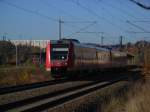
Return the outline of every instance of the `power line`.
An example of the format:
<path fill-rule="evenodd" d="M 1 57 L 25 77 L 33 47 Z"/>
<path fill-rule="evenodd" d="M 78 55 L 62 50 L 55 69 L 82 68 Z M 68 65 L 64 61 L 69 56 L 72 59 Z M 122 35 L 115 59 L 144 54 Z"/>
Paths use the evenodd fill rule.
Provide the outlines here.
<path fill-rule="evenodd" d="M 145 32 L 150 32 L 141 27 L 135 24 L 134 24 L 131 22 L 127 20 L 126 22 L 135 27 Z"/>
<path fill-rule="evenodd" d="M 73 27 L 79 28 L 76 26 L 71 24 L 76 24 L 80 23 L 84 24 L 83 23 L 85 24 L 90 23 L 96 23 L 98 21 L 63 21 L 64 24 L 70 27 L 71 27 L 75 28 Z"/>
<path fill-rule="evenodd" d="M 55 6 L 44 0 L 38 0 L 41 2 L 45 5 L 49 7 L 52 7 L 56 9 L 69 16 L 73 18 L 74 20 L 74 18 L 78 19 L 80 19 L 76 17 L 66 11 Z"/>
<path fill-rule="evenodd" d="M 118 7 L 115 7 L 109 3 L 107 3 L 110 7 L 117 9 L 120 11 L 124 12 L 126 14 L 129 16 L 134 18 L 137 18 L 133 15 L 127 12 L 125 10 L 122 10 L 121 8 Z M 143 31 L 145 31 L 143 33 L 145 32 L 145 33 L 149 31 L 146 31 L 145 29 L 139 26 L 132 23 L 130 21 L 126 21 L 128 23 L 133 26 Z M 148 22 L 148 21 L 139 21 L 139 22 Z M 100 2 L 100 0 L 98 0 Z M 150 21 L 149 22 L 150 22 Z M 128 32 L 128 31 L 127 31 Z"/>
<path fill-rule="evenodd" d="M 115 17 L 110 11 L 103 7 L 104 8 L 101 7 L 100 8 L 104 10 L 108 13 L 109 13 L 109 16 L 110 14 L 113 19 Z M 116 18 L 118 19 L 122 22 L 124 22 L 124 20 L 120 17 Z M 101 6 L 102 5 L 102 3 L 101 5 L 99 0 L 98 1 L 98 2 Z M 104 3 L 103 6 L 105 5 Z"/>
<path fill-rule="evenodd" d="M 68 23 L 70 24 L 71 23 L 76 23 L 74 24 L 79 23 L 89 23 L 94 24 L 98 22 L 94 21 L 65 21 L 59 20 L 59 39 L 61 39 L 61 28 L 62 24 L 61 26 L 62 23 L 68 26 L 69 26 Z M 73 33 L 70 35 L 68 36 L 71 36 L 75 34 L 77 34 L 75 33 L 77 32 Z M 77 26 L 71 25 L 73 28 Z M 86 26 L 85 29 L 89 27 L 90 26 Z M 85 30 L 83 28 L 80 30 Z"/>
<path fill-rule="evenodd" d="M 93 34 L 105 33 L 103 32 L 92 32 L 89 31 L 85 32 L 77 32 L 80 33 L 92 33 L 90 34 L 95 33 Z"/>
<path fill-rule="evenodd" d="M 43 14 L 36 11 L 30 10 L 17 5 L 6 1 L 4 0 L 0 0 L 0 2 L 8 5 L 16 8 L 25 12 L 26 12 L 37 15 L 46 19 L 48 19 L 52 21 L 58 22 L 58 20 L 51 17 Z"/>
<path fill-rule="evenodd" d="M 103 45 L 104 35 L 103 37 L 104 32 L 92 32 L 86 31 L 88 32 L 77 32 L 80 33 L 84 33 L 97 34 L 101 34 L 101 45 Z"/>
<path fill-rule="evenodd" d="M 144 34 L 148 33 L 146 34 L 150 33 L 150 32 L 143 32 L 131 31 L 126 31 L 129 33 L 136 33 L 134 34 L 139 33 L 146 33 Z"/>
<path fill-rule="evenodd" d="M 110 25 L 114 26 L 120 30 L 124 30 L 124 29 L 116 24 L 115 24 L 107 19 L 107 18 L 99 16 L 99 15 L 92 10 L 87 7 L 86 7 L 79 3 L 79 1 L 75 2 L 76 1 L 71 1 L 74 3 L 81 7 L 81 8 L 85 10 L 92 15 L 98 18 L 99 19 L 100 19 L 106 22 L 107 23 L 112 24 Z"/>
<path fill-rule="evenodd" d="M 136 25 L 136 27 L 140 28 L 140 29 L 144 30 L 144 28 L 142 28 Z M 142 22 L 148 22 L 146 21 L 141 21 Z M 110 7 L 114 7 L 110 4 L 108 4 L 112 6 Z M 131 16 L 129 13 L 128 16 Z M 126 12 L 124 10 L 121 11 Z M 99 2 L 101 1 L 99 0 L 98 0 Z M 120 21 L 122 21 L 121 19 Z M 133 17 L 134 17 L 134 16 L 133 15 Z M 149 22 L 150 22 L 150 21 L 149 20 Z M 133 24 L 132 23 L 132 25 L 133 25 Z M 134 24 L 134 26 L 135 26 L 135 25 Z M 139 22 L 140 22 L 140 21 L 139 21 Z"/>
<path fill-rule="evenodd" d="M 32 14 L 36 14 L 36 15 L 46 18 L 46 19 L 49 19 L 56 22 L 60 22 L 60 20 L 57 20 L 50 17 L 48 16 L 46 16 L 42 14 L 37 12 L 38 12 L 27 9 L 19 6 L 20 6 L 13 4 L 9 2 L 3 1 L 3 0 L 0 0 L 0 2 L 2 2 L 8 5 L 9 5 L 16 8 L 25 11 L 25 12 L 32 13 Z M 92 23 L 93 24 L 94 23 L 95 25 L 96 21 L 93 22 L 92 21 L 61 21 L 61 23 Z M 91 24 L 79 30 L 83 30 L 91 26 Z M 60 38 L 61 36 L 59 36 Z M 70 34 L 73 35 L 73 34 Z M 61 34 L 60 35 L 61 35 Z"/>
<path fill-rule="evenodd" d="M 136 10 L 134 9 L 132 4 L 129 5 L 128 3 L 126 4 L 124 5 L 126 5 L 128 9 L 132 10 L 133 13 L 137 13 L 137 8 Z M 144 14 L 138 11 L 138 16 L 140 17 L 144 17 L 146 15 L 142 15 Z M 124 1 L 120 0 L 119 1 L 120 5 L 124 4 L 123 1 L 126 2 L 128 1 L 122 0 Z M 139 19 L 144 19 L 142 18 L 136 18 Z M 129 0 L 129 2 L 130 2 L 130 1 Z M 132 5 L 132 6 L 131 7 L 131 5 Z"/>
<path fill-rule="evenodd" d="M 108 3 L 105 2 L 105 3 L 114 9 L 116 9 L 118 11 L 123 12 L 123 14 L 125 14 L 135 19 L 137 19 L 135 16 L 124 10 L 123 9 L 116 6 L 114 6 L 110 3 L 106 2 Z M 97 0 L 100 2 L 101 2 L 101 0 Z"/>
<path fill-rule="evenodd" d="M 94 23 L 98 21 L 96 21 L 66 21 L 63 23 Z"/>
<path fill-rule="evenodd" d="M 136 4 L 142 8 L 148 10 L 150 10 L 150 6 L 147 6 L 135 0 L 129 0 L 132 2 Z"/>
<path fill-rule="evenodd" d="M 61 9 L 47 2 L 45 0 L 39 0 L 42 2 L 46 5 L 50 7 L 53 7 L 59 10 L 60 11 L 72 17 L 72 18 L 78 18 L 67 12 L 64 10 Z M 97 21 L 62 21 L 63 23 L 92 23 Z M 78 19 L 79 19 L 79 18 Z"/>
<path fill-rule="evenodd" d="M 146 23 L 150 23 L 150 21 L 148 20 L 141 20 L 137 21 L 139 20 L 135 20 L 132 22 L 141 22 Z"/>
<path fill-rule="evenodd" d="M 92 23 L 84 27 L 79 29 L 78 31 L 74 32 L 67 36 L 65 37 L 70 37 L 80 32 L 81 31 L 85 31 L 83 30 L 87 29 L 97 23 L 95 22 Z"/>

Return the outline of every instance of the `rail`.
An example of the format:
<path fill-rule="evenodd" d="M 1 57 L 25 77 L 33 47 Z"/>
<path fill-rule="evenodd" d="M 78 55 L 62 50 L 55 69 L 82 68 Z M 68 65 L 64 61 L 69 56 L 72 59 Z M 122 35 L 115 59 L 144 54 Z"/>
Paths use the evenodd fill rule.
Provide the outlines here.
<path fill-rule="evenodd" d="M 42 82 L 30 84 L 21 85 L 15 86 L 6 87 L 0 88 L 0 95 L 7 94 L 7 93 L 11 93 L 21 91 L 33 89 L 47 86 L 57 84 L 62 83 L 67 81 L 67 79 L 60 79 L 58 80 L 53 80 Z"/>
<path fill-rule="evenodd" d="M 27 99 L 24 100 L 11 103 L 2 105 L 0 105 L 0 110 L 3 111 L 19 111 L 30 112 L 30 111 L 34 112 L 41 111 L 45 110 L 49 108 L 53 108 L 68 101 L 72 100 L 78 97 L 80 97 L 91 92 L 95 91 L 99 89 L 115 83 L 119 81 L 126 79 L 124 78 L 120 78 L 120 79 L 108 81 L 103 82 L 97 81 L 92 82 L 87 84 L 82 85 L 67 89 L 62 90 L 60 91 L 54 92 L 47 94 L 42 95 Z"/>

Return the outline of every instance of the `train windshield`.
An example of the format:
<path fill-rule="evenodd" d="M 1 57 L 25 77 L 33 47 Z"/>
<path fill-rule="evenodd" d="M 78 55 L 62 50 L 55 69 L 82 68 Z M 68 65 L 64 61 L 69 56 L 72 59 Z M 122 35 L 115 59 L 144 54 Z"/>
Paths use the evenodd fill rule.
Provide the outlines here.
<path fill-rule="evenodd" d="M 51 50 L 51 60 L 66 60 L 67 58 L 69 49 L 67 45 L 51 45 L 53 46 Z"/>

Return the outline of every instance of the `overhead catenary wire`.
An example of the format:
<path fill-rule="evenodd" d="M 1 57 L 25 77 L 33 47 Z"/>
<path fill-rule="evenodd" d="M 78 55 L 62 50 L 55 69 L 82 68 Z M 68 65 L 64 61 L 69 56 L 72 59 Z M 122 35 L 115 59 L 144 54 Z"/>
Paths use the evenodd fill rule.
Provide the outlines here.
<path fill-rule="evenodd" d="M 94 34 L 105 33 L 103 32 L 94 32 L 89 31 L 85 32 L 77 32 L 80 33 L 89 33 Z"/>
<path fill-rule="evenodd" d="M 116 18 L 121 21 L 119 22 L 126 22 L 125 17 L 123 21 L 123 18 L 118 18 L 120 17 Z M 107 14 L 108 12 L 109 14 L 110 15 L 114 18 L 113 14 L 109 12 L 111 11 L 107 10 Z M 113 6 L 110 4 L 109 4 L 111 8 L 114 8 L 114 6 Z M 99 3 L 101 3 L 100 0 L 98 0 L 98 3 L 101 5 L 103 5 Z M 127 15 L 132 17 L 132 15 L 131 15 L 126 12 L 127 13 Z M 124 10 L 118 10 L 121 11 L 125 12 Z M 107 5 L 106 4 L 102 4 L 104 5 Z M 126 29 L 125 33 L 127 31 Z M 106 6 L 106 7 L 107 7 L 108 6 Z M 106 9 L 105 8 L 105 10 L 106 10 Z"/>
<path fill-rule="evenodd" d="M 54 22 L 59 22 L 59 19 L 51 18 L 53 17 L 48 16 L 36 11 L 25 8 L 15 4 L 7 1 L 5 0 L 0 0 L 0 2 L 8 5 L 12 7 L 14 7 L 25 12 L 37 15 L 38 16 L 42 17 L 46 19 L 48 19 Z M 63 23 L 92 23 L 93 25 L 93 21 L 63 21 Z M 95 20 L 94 22 L 96 22 Z M 89 26 L 89 25 L 88 24 L 88 26 Z M 85 26 L 85 28 L 86 28 L 86 27 Z"/>
<path fill-rule="evenodd" d="M 84 26 L 85 29 L 84 30 L 83 28 L 84 31 L 87 27 L 88 29 L 89 25 L 89 23 L 91 27 L 91 24 L 94 24 L 98 22 L 96 21 L 67 21 L 59 20 L 59 26 L 61 26 L 62 23 L 70 27 L 74 28 L 75 27 L 79 29 L 78 27 L 77 27 L 74 25 L 70 25 L 70 23 L 76 23 L 74 24 L 81 23 L 87 24 L 88 22 L 88 24 L 85 28 Z M 75 32 L 70 35 L 71 36 L 75 34 L 77 33 Z M 82 28 L 80 28 L 81 31 L 82 29 Z M 69 37 L 68 35 L 67 37 Z M 60 28 L 61 27 L 59 27 L 59 28 Z M 60 33 L 60 30 L 59 31 Z"/>
<path fill-rule="evenodd" d="M 25 12 L 26 12 L 37 15 L 46 19 L 48 19 L 55 22 L 58 22 L 59 20 L 51 17 L 43 14 L 39 12 L 28 9 L 22 7 L 13 3 L 9 2 L 5 0 L 0 0 L 0 2 L 8 5 L 12 7 L 14 7 Z"/>
<path fill-rule="evenodd" d="M 79 29 L 79 27 L 78 27 L 73 24 L 78 24 L 82 23 L 83 24 L 96 23 L 98 21 L 63 21 L 63 23 L 67 26 L 72 27 L 70 28 L 75 28 L 75 27 Z"/>
<path fill-rule="evenodd" d="M 102 7 L 98 7 L 101 8 L 102 10 L 105 10 L 109 14 L 109 16 L 111 16 L 112 18 L 116 18 L 114 15 L 114 14 L 112 14 L 112 12 L 111 12 L 107 9 L 104 6 L 105 4 L 102 5 L 99 0 L 99 1 L 96 3 L 97 5 L 100 4 Z M 118 16 L 117 19 L 122 22 L 125 22 L 122 17 Z M 97 3 L 99 3 L 97 4 Z"/>
<path fill-rule="evenodd" d="M 135 19 L 137 19 L 137 17 L 136 17 L 132 14 L 123 9 L 113 5 L 109 2 L 105 3 L 107 2 L 104 3 L 108 5 L 107 6 L 111 7 L 117 11 L 123 12 L 123 14 L 127 14 L 126 15 Z M 97 0 L 100 2 L 101 2 L 101 0 Z"/>
<path fill-rule="evenodd" d="M 133 23 L 128 20 L 126 22 L 131 25 L 145 32 L 150 32 L 140 26 L 137 25 Z"/>
<path fill-rule="evenodd" d="M 118 29 L 122 31 L 125 31 L 125 29 L 124 29 L 118 25 L 110 21 L 108 21 L 110 20 L 106 18 L 98 15 L 96 12 L 83 5 L 80 3 L 78 2 L 80 1 L 75 2 L 77 1 L 72 1 L 73 3 L 77 5 L 81 8 L 89 13 L 97 18 L 103 20 L 101 21 L 105 21 L 105 22 L 110 24 Z"/>
<path fill-rule="evenodd" d="M 8 2 L 4 0 L 0 0 L 0 2 L 4 3 L 8 5 L 16 8 L 23 11 L 37 15 L 43 17 L 47 19 L 49 19 L 53 21 L 57 22 L 60 20 L 56 19 L 55 19 L 49 16 L 43 14 L 39 12 L 28 9 L 22 7 L 12 3 Z M 65 23 L 92 23 L 97 21 L 62 21 Z M 68 12 L 62 11 L 66 13 Z M 55 7 L 54 5 L 53 7 Z M 72 17 L 74 17 L 73 15 Z M 42 0 L 40 0 L 40 1 L 41 1 Z M 47 3 L 47 2 L 46 1 L 46 3 Z M 49 5 L 50 5 L 50 4 L 49 3 Z"/>
<path fill-rule="evenodd" d="M 40 1 L 44 4 L 49 7 L 52 7 L 56 9 L 69 16 L 73 18 L 74 19 L 81 19 L 79 18 L 78 18 L 69 13 L 68 12 L 57 7 L 52 4 L 51 4 L 45 0 L 38 0 Z M 62 21 L 63 24 L 70 27 L 74 28 L 76 28 L 74 27 L 79 28 L 74 25 L 70 25 L 71 24 L 85 23 L 92 23 L 97 21 L 85 21 L 77 20 L 75 21 Z M 69 25 L 68 25 L 68 24 L 69 24 Z"/>
<path fill-rule="evenodd" d="M 119 1 L 120 5 L 125 4 L 126 6 L 127 8 L 128 6 L 128 9 L 132 10 L 133 13 L 137 13 L 138 12 L 138 16 L 141 17 L 136 19 L 144 19 L 142 18 L 146 15 L 142 15 L 144 14 L 138 11 L 137 11 L 138 10 L 134 8 L 132 4 L 132 7 L 130 3 L 130 6 L 127 2 L 127 4 L 123 3 L 128 1 L 122 0 L 124 1 L 120 0 Z"/>
<path fill-rule="evenodd" d="M 135 33 L 135 34 L 139 33 L 143 34 L 141 33 L 148 34 L 150 33 L 150 32 L 143 32 L 131 31 L 126 31 L 129 33 Z"/>
<path fill-rule="evenodd" d="M 129 13 L 124 10 L 120 9 L 122 8 L 116 7 L 114 6 L 107 2 L 107 3 L 110 7 L 115 8 L 119 11 L 121 11 L 128 15 L 129 16 L 133 18 L 137 19 L 135 16 Z M 135 24 L 130 21 L 126 20 L 126 24 L 127 23 L 145 32 L 149 32 L 148 31 L 140 26 Z M 101 0 L 97 0 L 99 1 Z M 128 32 L 128 31 L 127 30 L 127 32 Z"/>
<path fill-rule="evenodd" d="M 75 19 L 81 19 L 77 17 L 76 17 L 73 15 L 64 10 L 57 7 L 51 3 L 51 5 L 48 1 L 44 0 L 38 0 L 41 2 L 46 6 L 48 7 L 52 7 L 58 10 L 66 15 L 67 15 L 72 18 Z"/>
<path fill-rule="evenodd" d="M 148 10 L 150 10 L 150 6 L 147 6 L 135 0 L 129 0 L 132 2 L 136 4 L 142 8 Z"/>
<path fill-rule="evenodd" d="M 79 29 L 78 31 L 74 32 L 67 36 L 65 37 L 70 37 L 76 34 L 81 31 L 83 31 L 87 29 L 97 23 L 98 22 L 94 22 L 90 24 L 88 24 L 88 25 L 84 27 Z"/>
<path fill-rule="evenodd" d="M 150 23 L 150 20 L 133 20 L 133 22 L 141 22 L 146 23 Z"/>
<path fill-rule="evenodd" d="M 65 21 L 65 23 L 94 23 L 98 21 L 96 21 Z"/>
<path fill-rule="evenodd" d="M 103 37 L 104 32 L 94 32 L 89 31 L 85 32 L 79 32 L 77 33 L 82 33 L 95 34 L 101 34 L 101 45 L 103 45 L 104 35 Z"/>

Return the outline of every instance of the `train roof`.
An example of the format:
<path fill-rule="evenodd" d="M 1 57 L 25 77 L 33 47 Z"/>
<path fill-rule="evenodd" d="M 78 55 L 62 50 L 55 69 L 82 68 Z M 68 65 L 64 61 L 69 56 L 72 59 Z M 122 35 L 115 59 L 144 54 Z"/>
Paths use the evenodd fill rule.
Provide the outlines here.
<path fill-rule="evenodd" d="M 113 56 L 118 57 L 124 57 L 125 56 L 126 57 L 127 56 L 127 52 L 124 52 L 113 50 L 112 51 Z"/>
<path fill-rule="evenodd" d="M 69 44 L 70 42 L 75 43 L 80 43 L 79 40 L 75 39 L 68 39 L 62 38 L 64 39 L 55 40 L 51 40 L 51 43 L 55 44 L 60 43 L 65 44 Z"/>
<path fill-rule="evenodd" d="M 63 44 L 70 44 L 71 41 L 75 46 L 77 46 L 87 48 L 91 48 L 102 51 L 110 51 L 110 49 L 109 48 L 105 48 L 101 47 L 96 44 L 90 43 L 81 43 L 76 39 L 61 39 L 59 40 L 51 40 L 52 44 L 62 43 Z"/>
<path fill-rule="evenodd" d="M 80 43 L 75 43 L 76 46 L 84 47 L 85 48 L 91 48 L 102 51 L 110 51 L 110 49 L 101 47 L 93 44 Z"/>

